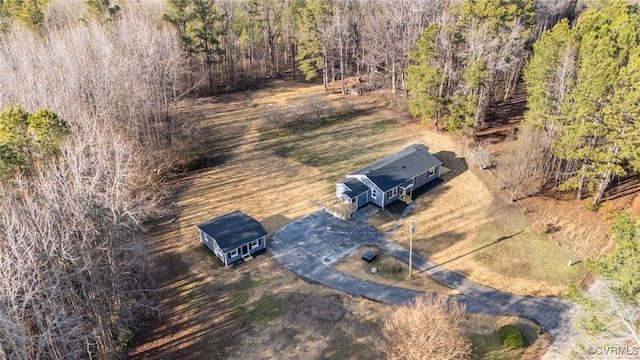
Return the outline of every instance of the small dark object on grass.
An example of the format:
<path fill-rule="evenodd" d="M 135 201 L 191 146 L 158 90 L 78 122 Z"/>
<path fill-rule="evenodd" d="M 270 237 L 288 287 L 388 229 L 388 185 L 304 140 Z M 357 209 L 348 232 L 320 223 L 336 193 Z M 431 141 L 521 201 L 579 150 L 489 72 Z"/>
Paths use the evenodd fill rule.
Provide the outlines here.
<path fill-rule="evenodd" d="M 377 253 L 371 250 L 368 251 L 367 251 L 362 255 L 362 259 L 368 262 L 370 262 L 374 260 L 377 256 Z"/>
<path fill-rule="evenodd" d="M 402 267 L 397 263 L 394 263 L 390 265 L 389 270 L 392 274 L 398 273 L 402 271 Z"/>

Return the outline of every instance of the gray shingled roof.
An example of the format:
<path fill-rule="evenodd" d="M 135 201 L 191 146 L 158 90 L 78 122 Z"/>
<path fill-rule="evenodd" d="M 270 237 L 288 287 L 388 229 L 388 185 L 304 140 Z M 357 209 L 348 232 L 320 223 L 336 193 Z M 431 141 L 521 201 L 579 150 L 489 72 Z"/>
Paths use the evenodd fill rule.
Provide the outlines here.
<path fill-rule="evenodd" d="M 352 199 L 370 190 L 368 187 L 357 179 L 355 178 L 346 178 L 340 182 L 344 184 L 351 190 L 344 192 L 350 199 Z"/>
<path fill-rule="evenodd" d="M 429 169 L 442 164 L 437 158 L 429 153 L 428 147 L 422 144 L 413 144 L 398 152 L 352 173 L 348 175 L 365 175 L 383 191 L 387 191 L 392 188 L 429 170 Z"/>
<path fill-rule="evenodd" d="M 238 210 L 226 214 L 196 226 L 206 234 L 215 239 L 219 247 L 225 252 L 232 250 L 263 236 L 267 235 L 266 231 L 260 223 L 251 217 Z"/>

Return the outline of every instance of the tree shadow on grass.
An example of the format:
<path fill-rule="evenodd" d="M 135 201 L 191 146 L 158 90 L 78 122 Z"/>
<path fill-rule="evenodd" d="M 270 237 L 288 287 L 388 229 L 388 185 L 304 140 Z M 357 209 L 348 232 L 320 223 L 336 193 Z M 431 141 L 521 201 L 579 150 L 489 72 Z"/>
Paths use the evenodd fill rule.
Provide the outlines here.
<path fill-rule="evenodd" d="M 431 270 L 437 267 L 440 267 L 444 265 L 460 259 L 472 254 L 476 253 L 481 250 L 488 248 L 501 242 L 515 237 L 520 234 L 524 232 L 524 230 L 515 233 L 507 236 L 503 236 L 490 243 L 484 245 L 472 250 L 445 261 L 441 262 L 430 267 L 424 270 L 425 271 Z"/>

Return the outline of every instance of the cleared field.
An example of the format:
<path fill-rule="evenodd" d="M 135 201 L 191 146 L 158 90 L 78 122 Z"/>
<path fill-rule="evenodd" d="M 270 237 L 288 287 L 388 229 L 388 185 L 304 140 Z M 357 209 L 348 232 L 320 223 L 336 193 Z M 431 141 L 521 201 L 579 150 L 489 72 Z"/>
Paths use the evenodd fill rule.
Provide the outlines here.
<path fill-rule="evenodd" d="M 303 281 L 280 265 L 267 254 L 234 268 L 223 268 L 217 259 L 200 244 L 195 225 L 238 208 L 260 221 L 271 234 L 292 220 L 320 209 L 319 205 L 334 196 L 334 182 L 353 170 L 416 142 L 423 143 L 453 171 L 446 175 L 443 183 L 416 198 L 417 205 L 411 214 L 418 222 L 413 249 L 422 255 L 475 281 L 509 292 L 534 295 L 559 294 L 568 283 L 582 277 L 584 270 L 580 265 L 568 268 L 566 264 L 574 255 L 560 247 L 547 236 L 532 233 L 529 219 L 514 205 L 505 201 L 488 174 L 468 169 L 457 144 L 449 135 L 431 131 L 408 119 L 396 109 L 389 108 L 375 93 L 357 97 L 325 93 L 321 86 L 290 82 L 276 82 L 261 90 L 191 100 L 180 104 L 180 118 L 193 123 L 199 130 L 194 142 L 201 143 L 206 152 L 206 168 L 184 174 L 167 185 L 171 212 L 156 220 L 148 239 L 161 268 L 158 277 L 162 289 L 158 294 L 162 312 L 140 332 L 146 334 L 134 342 L 131 352 L 133 358 L 170 358 L 193 359 L 214 358 L 376 358 L 375 343 L 379 324 L 394 307 L 349 296 Z M 373 221 L 384 231 L 392 229 L 398 216 L 392 212 L 380 212 Z M 406 222 L 393 233 L 393 239 L 408 246 L 408 231 Z M 419 288 L 439 287 L 423 276 L 425 284 L 411 284 Z"/>

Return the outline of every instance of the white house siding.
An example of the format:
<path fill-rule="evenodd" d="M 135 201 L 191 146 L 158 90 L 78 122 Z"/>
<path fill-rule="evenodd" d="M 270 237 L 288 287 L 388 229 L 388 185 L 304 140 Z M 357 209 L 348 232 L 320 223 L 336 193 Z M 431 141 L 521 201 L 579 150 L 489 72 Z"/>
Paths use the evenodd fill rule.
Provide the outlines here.
<path fill-rule="evenodd" d="M 353 176 L 348 176 L 351 177 L 356 178 L 370 189 L 367 195 L 369 201 L 381 207 L 383 207 L 384 196 L 382 195 L 384 194 L 378 186 L 372 182 L 369 178 L 364 175 L 357 175 Z M 374 189 L 377 196 L 373 197 Z"/>
<path fill-rule="evenodd" d="M 357 179 L 366 186 L 370 189 L 376 188 L 376 189 L 380 190 L 367 176 L 363 175 L 348 175 L 347 177 L 351 178 L 355 178 Z"/>
<path fill-rule="evenodd" d="M 345 192 L 350 190 L 345 184 L 341 183 L 337 183 L 336 186 L 336 196 L 337 198 L 341 198 L 341 195 Z"/>

